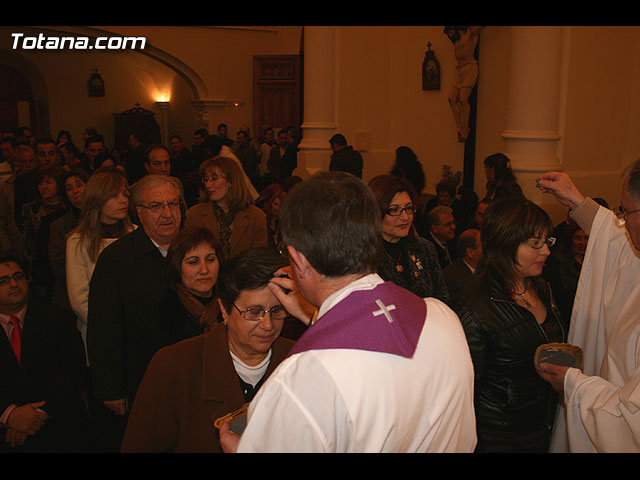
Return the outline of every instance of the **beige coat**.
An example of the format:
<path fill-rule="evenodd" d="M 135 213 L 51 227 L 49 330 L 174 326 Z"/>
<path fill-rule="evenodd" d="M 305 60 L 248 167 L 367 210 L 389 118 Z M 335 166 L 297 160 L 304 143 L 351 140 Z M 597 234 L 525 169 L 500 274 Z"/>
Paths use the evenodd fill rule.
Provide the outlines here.
<path fill-rule="evenodd" d="M 261 247 L 266 247 L 268 240 L 266 216 L 263 211 L 251 204 L 247 209 L 236 213 L 234 220 L 231 226 L 232 232 L 230 243 L 230 256 L 232 257 L 239 253 L 252 248 Z M 193 225 L 205 227 L 211 231 L 217 240 L 219 239 L 219 229 L 217 219 L 211 202 L 207 202 L 196 204 L 189 209 L 186 214 L 185 226 Z"/>

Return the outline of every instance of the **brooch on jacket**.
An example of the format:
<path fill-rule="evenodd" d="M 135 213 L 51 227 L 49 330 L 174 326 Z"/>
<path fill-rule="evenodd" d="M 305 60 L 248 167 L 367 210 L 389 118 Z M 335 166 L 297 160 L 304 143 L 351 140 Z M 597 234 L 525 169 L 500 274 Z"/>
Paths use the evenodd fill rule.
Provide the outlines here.
<path fill-rule="evenodd" d="M 414 255 L 410 255 L 409 257 L 414 264 L 416 268 L 416 271 L 414 271 L 414 277 L 416 278 L 418 277 L 420 273 L 419 273 L 423 268 L 422 264 L 420 259 L 416 258 L 416 256 Z"/>

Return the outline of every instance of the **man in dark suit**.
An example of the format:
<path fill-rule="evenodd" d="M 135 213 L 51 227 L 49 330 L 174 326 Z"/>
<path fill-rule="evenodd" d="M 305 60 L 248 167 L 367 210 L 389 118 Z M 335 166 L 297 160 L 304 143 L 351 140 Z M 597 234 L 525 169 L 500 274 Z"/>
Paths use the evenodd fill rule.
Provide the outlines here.
<path fill-rule="evenodd" d="M 442 269 L 450 265 L 457 257 L 455 246 L 455 240 L 456 224 L 451 207 L 445 206 L 437 206 L 427 213 L 428 232 L 425 238 L 433 243 L 436 248 L 440 265 Z"/>
<path fill-rule="evenodd" d="M 191 152 L 184 144 L 180 136 L 178 135 L 172 135 L 170 138 L 169 145 L 171 156 L 171 174 L 179 178 L 184 183 L 186 176 L 195 169 L 194 168 Z"/>
<path fill-rule="evenodd" d="M 135 207 L 141 226 L 110 245 L 100 254 L 90 284 L 88 315 L 87 347 L 91 373 L 93 395 L 117 416 L 125 418 L 147 366 L 157 347 L 157 336 L 161 334 L 158 323 L 161 301 L 167 289 L 164 277 L 165 266 L 164 257 L 171 241 L 180 228 L 182 219 L 181 188 L 178 178 L 165 175 L 147 175 L 133 185 L 131 199 Z"/>
<path fill-rule="evenodd" d="M 482 244 L 479 230 L 475 229 L 467 229 L 458 237 L 457 246 L 458 258 L 450 265 L 443 270 L 443 274 L 446 282 L 451 299 L 459 293 L 473 275 L 482 257 Z"/>
<path fill-rule="evenodd" d="M 330 171 L 342 171 L 353 174 L 359 178 L 362 178 L 363 165 L 363 157 L 358 151 L 354 150 L 352 146 L 347 144 L 347 140 L 343 135 L 338 133 L 331 137 L 329 141 L 332 152 L 329 168 Z"/>
<path fill-rule="evenodd" d="M 85 369 L 85 355 L 83 343 L 75 324 L 75 316 L 70 312 L 50 305 L 38 306 L 29 301 L 29 286 L 24 271 L 14 256 L 0 255 L 0 322 L 4 330 L 0 333 L 0 421 L 2 435 L 0 442 L 0 452 L 18 451 L 35 452 L 68 452 L 81 451 L 86 441 L 86 411 L 81 394 Z"/>
<path fill-rule="evenodd" d="M 146 147 L 142 142 L 140 134 L 131 131 L 128 138 L 128 151 L 126 155 L 126 162 L 125 167 L 130 183 L 134 183 L 144 176 L 147 173 L 144 168 Z"/>

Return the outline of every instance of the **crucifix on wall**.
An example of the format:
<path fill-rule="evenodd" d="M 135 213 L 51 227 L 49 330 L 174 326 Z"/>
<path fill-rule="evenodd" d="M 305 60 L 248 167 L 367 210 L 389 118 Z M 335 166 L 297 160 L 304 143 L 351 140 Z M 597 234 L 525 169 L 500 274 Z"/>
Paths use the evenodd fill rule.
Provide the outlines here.
<path fill-rule="evenodd" d="M 454 82 L 449 95 L 449 101 L 457 128 L 458 142 L 464 143 L 469 135 L 469 119 L 470 109 L 469 98 L 477 82 L 478 76 L 478 65 L 475 54 L 480 32 L 485 27 L 475 26 L 445 26 L 444 31 L 454 45 L 456 62 Z"/>

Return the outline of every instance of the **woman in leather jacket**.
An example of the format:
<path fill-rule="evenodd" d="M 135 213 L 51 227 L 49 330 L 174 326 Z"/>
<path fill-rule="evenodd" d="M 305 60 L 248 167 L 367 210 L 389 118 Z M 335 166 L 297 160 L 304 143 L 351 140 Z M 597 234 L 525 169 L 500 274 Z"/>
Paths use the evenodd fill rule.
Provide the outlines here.
<path fill-rule="evenodd" d="M 549 287 L 540 276 L 554 239 L 548 236 L 554 229 L 548 216 L 540 207 L 525 199 L 508 199 L 492 202 L 487 209 L 482 231 L 484 257 L 473 280 L 464 290 L 463 295 L 451 304 L 461 321 L 466 334 L 475 371 L 475 405 L 478 441 L 476 452 L 547 452 L 557 401 L 556 393 L 538 375 L 534 366 L 534 355 L 538 345 L 566 341 L 566 326 L 556 307 Z"/>

